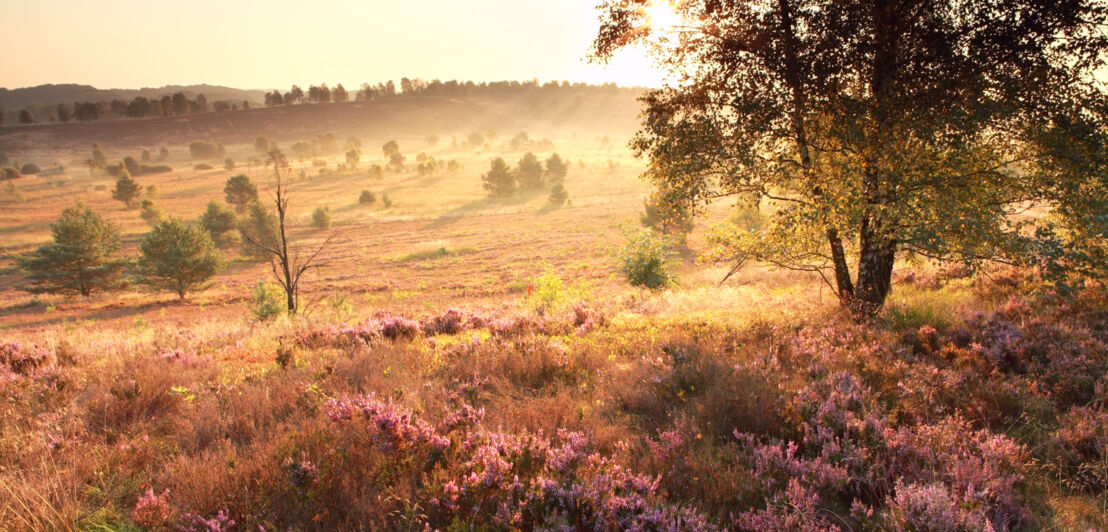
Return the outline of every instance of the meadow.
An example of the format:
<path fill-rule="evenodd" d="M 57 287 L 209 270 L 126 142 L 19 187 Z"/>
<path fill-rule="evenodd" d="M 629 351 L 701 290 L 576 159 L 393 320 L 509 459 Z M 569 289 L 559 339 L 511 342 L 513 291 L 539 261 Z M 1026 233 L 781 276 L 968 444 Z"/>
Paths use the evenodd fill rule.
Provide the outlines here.
<path fill-rule="evenodd" d="M 646 166 L 625 148 L 635 128 L 633 94 L 582 103 L 560 115 L 531 100 L 502 105 L 438 100 L 339 104 L 217 113 L 185 123 L 164 117 L 130 122 L 5 128 L 0 146 L 10 159 L 64 171 L 12 180 L 19 194 L 0 192 L 0 398 L 0 528 L 76 530 L 718 530 L 1090 530 L 1108 527 L 1108 292 L 1091 282 L 1070 299 L 1051 298 L 1025 270 L 995 267 L 976 272 L 920 260 L 900 264 L 888 305 L 875 321 L 861 325 L 844 315 L 817 275 L 749 265 L 719 285 L 730 265 L 697 262 L 707 226 L 730 215 L 724 206 L 700 221 L 679 253 L 679 285 L 658 292 L 629 286 L 616 272 L 612 253 L 635 231 L 650 187 L 638 178 Z M 78 199 L 121 227 L 129 254 L 150 224 L 110 197 L 114 178 L 83 167 L 94 141 L 114 161 L 166 146 L 171 173 L 134 176 L 167 215 L 194 220 L 233 174 L 247 174 L 264 195 L 271 175 L 252 142 L 264 134 L 290 153 L 293 239 L 308 246 L 337 235 L 304 285 L 305 312 L 294 318 L 256 319 L 250 309 L 251 289 L 270 269 L 225 244 L 227 264 L 210 285 L 179 302 L 175 295 L 130 288 L 85 298 L 27 294 L 15 258 L 50 240 L 49 223 Z M 492 157 L 503 156 L 512 166 L 526 151 L 568 159 L 567 205 L 550 206 L 549 187 L 491 199 L 480 183 Z M 362 142 L 359 168 L 347 168 L 342 150 L 298 158 L 288 147 L 330 133 Z M 222 141 L 237 168 L 189 156 L 188 141 Z M 410 168 L 375 176 L 369 166 L 383 163 L 380 145 L 396 139 Z M 460 165 L 422 176 L 413 169 L 419 153 Z M 311 212 L 323 205 L 333 214 L 332 230 L 311 228 Z M 379 196 L 372 205 L 358 203 L 362 189 Z M 476 131 L 487 140 L 476 147 L 465 140 Z M 533 142 L 510 147 L 520 131 Z"/>

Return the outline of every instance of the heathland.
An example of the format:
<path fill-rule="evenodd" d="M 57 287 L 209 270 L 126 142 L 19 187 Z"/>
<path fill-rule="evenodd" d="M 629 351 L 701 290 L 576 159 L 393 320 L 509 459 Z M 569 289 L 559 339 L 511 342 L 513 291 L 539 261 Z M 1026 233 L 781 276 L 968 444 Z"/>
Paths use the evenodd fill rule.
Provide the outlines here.
<path fill-rule="evenodd" d="M 672 258 L 676 280 L 660 291 L 630 286 L 617 267 L 617 251 L 640 230 L 650 187 L 639 178 L 647 166 L 626 148 L 639 123 L 638 91 L 608 87 L 524 88 L 491 96 L 418 96 L 77 123 L 7 126 L 0 130 L 4 167 L 40 169 L 3 182 L 0 203 L 0 528 L 121 530 L 556 529 L 932 530 L 1108 528 L 1108 291 L 1091 281 L 1062 299 L 1027 271 L 1011 267 L 967 268 L 917 259 L 899 264 L 891 294 L 879 317 L 862 325 L 849 317 L 818 275 L 749 264 L 727 277 L 732 264 L 698 261 L 710 224 L 751 215 L 719 205 L 698 221 Z M 79 201 L 119 228 L 122 257 L 134 257 L 157 218 L 199 219 L 210 200 L 224 201 L 227 179 L 245 174 L 265 201 L 276 185 L 267 155 L 276 145 L 288 159 L 289 238 L 307 252 L 332 238 L 303 280 L 301 313 L 262 319 L 257 284 L 272 281 L 270 263 L 245 254 L 234 230 L 219 245 L 224 265 L 213 278 L 186 297 L 131 282 L 88 296 L 31 294 L 20 258 L 51 242 L 51 222 Z M 551 201 L 551 182 L 492 197 L 481 179 L 497 156 L 515 169 L 527 153 L 566 160 L 565 202 Z M 112 196 L 127 156 L 138 166 L 132 175 L 149 207 L 129 207 Z M 312 214 L 323 207 L 330 216 L 324 225 Z M 390 161 L 392 140 L 404 161 Z"/>

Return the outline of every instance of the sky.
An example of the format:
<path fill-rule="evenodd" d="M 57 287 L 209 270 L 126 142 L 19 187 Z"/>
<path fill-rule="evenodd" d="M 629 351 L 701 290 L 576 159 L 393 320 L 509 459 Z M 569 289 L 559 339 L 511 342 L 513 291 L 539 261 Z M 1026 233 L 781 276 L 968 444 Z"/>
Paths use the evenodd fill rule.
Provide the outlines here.
<path fill-rule="evenodd" d="M 586 56 L 598 25 L 595 0 L 299 0 L 0 0 L 0 20 L 5 21 L 5 50 L 0 56 L 0 85 L 9 89 L 51 83 L 80 83 L 102 88 L 135 88 L 206 83 L 248 89 L 286 89 L 292 85 L 341 84 L 348 88 L 401 77 L 484 81 L 540 79 L 657 86 L 662 78 L 640 50 L 626 50 L 607 65 L 589 64 Z"/>

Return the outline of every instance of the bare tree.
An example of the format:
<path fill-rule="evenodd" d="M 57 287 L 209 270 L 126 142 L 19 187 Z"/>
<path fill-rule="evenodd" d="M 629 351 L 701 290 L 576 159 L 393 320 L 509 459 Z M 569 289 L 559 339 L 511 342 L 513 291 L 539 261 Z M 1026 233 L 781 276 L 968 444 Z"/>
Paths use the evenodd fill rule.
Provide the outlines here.
<path fill-rule="evenodd" d="M 322 251 L 332 243 L 338 234 L 333 232 L 304 259 L 299 250 L 294 248 L 290 252 L 290 243 L 287 236 L 287 213 L 289 201 L 286 179 L 290 168 L 286 158 L 279 149 L 273 148 L 267 154 L 267 165 L 274 168 L 276 184 L 272 199 L 276 208 L 278 222 L 271 239 L 260 235 L 249 235 L 244 233 L 243 237 L 252 245 L 260 249 L 270 258 L 271 272 L 285 292 L 287 307 L 289 315 L 294 315 L 298 312 L 300 282 L 304 273 L 319 266 L 316 261 Z"/>

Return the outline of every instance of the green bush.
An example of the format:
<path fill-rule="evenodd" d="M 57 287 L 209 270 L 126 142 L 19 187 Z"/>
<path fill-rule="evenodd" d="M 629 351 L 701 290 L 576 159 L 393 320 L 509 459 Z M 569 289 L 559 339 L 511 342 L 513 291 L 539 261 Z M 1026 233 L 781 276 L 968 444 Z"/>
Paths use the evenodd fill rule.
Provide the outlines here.
<path fill-rule="evenodd" d="M 370 205 L 376 202 L 376 195 L 371 191 L 367 190 L 363 190 L 359 197 L 359 203 L 367 205 Z"/>
<path fill-rule="evenodd" d="M 332 222 L 329 207 L 325 206 L 320 206 L 315 209 L 312 214 L 312 226 L 317 229 L 323 230 L 331 228 Z"/>
<path fill-rule="evenodd" d="M 259 281 L 254 288 L 252 297 L 249 307 L 253 316 L 260 321 L 264 321 L 274 318 L 282 313 L 287 311 L 285 299 L 285 294 L 282 288 L 277 284 L 270 282 Z"/>
<path fill-rule="evenodd" d="M 147 222 L 151 224 L 154 224 L 162 220 L 164 216 L 163 210 L 150 199 L 148 198 L 142 200 L 140 207 L 140 217 Z"/>
<path fill-rule="evenodd" d="M 619 271 L 631 285 L 655 289 L 663 288 L 676 282 L 675 274 L 671 270 L 671 263 L 676 255 L 670 248 L 670 241 L 666 237 L 658 235 L 651 231 L 646 230 L 634 235 L 629 235 L 627 245 L 616 254 Z"/>
<path fill-rule="evenodd" d="M 588 297 L 590 291 L 584 286 L 568 286 L 559 275 L 552 271 L 548 271 L 528 284 L 527 305 L 540 314 L 564 309 Z"/>

